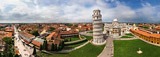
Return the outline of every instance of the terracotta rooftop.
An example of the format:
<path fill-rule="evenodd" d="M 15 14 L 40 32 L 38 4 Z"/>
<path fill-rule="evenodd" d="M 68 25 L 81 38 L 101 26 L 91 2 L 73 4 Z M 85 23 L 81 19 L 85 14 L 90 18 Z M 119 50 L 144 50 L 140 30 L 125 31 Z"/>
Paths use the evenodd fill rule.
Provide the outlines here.
<path fill-rule="evenodd" d="M 160 34 L 153 34 L 147 32 L 147 31 L 136 29 L 138 30 L 135 30 L 131 29 L 131 31 L 138 33 L 142 35 L 144 35 L 148 37 L 151 37 L 160 38 Z"/>
<path fill-rule="evenodd" d="M 15 50 L 15 54 L 19 54 L 19 50 Z"/>
<path fill-rule="evenodd" d="M 26 32 L 20 32 L 20 35 L 21 33 L 24 37 L 31 38 L 35 37 L 35 36 Z"/>
<path fill-rule="evenodd" d="M 12 32 L 9 32 L 4 35 L 6 37 L 12 37 L 13 32 L 12 34 Z"/>
<path fill-rule="evenodd" d="M 15 54 L 18 54 L 19 56 L 19 50 L 17 46 L 14 46 Z"/>
<path fill-rule="evenodd" d="M 52 40 L 52 37 L 55 38 L 59 35 L 58 34 L 57 32 L 53 32 L 48 36 L 45 38 Z"/>
<path fill-rule="evenodd" d="M 30 42 L 26 41 L 28 40 L 23 39 L 26 44 L 30 44 Z"/>
<path fill-rule="evenodd" d="M 41 44 L 42 46 L 42 43 L 34 40 L 33 39 L 32 44 L 33 44 L 39 47 L 40 47 Z"/>

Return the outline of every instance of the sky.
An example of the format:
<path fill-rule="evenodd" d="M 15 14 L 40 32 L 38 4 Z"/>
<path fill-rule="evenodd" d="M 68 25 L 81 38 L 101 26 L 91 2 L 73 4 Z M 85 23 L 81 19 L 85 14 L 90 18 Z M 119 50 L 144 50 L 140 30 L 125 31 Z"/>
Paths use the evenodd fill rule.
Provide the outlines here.
<path fill-rule="evenodd" d="M 0 23 L 55 23 L 68 22 L 66 23 L 73 22 L 92 22 L 92 18 L 93 10 L 96 9 L 100 9 L 101 11 L 102 17 L 102 21 L 105 22 L 112 22 L 112 20 L 116 18 L 121 22 L 142 22 L 155 23 L 159 23 L 160 21 L 160 0 L 0 0 Z"/>

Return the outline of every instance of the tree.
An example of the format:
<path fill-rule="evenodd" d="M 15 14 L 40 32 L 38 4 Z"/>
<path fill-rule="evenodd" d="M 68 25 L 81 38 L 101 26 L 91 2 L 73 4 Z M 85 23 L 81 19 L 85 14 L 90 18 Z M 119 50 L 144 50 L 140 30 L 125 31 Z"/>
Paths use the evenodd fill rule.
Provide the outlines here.
<path fill-rule="evenodd" d="M 8 54 L 8 57 L 13 57 L 13 55 L 10 51 Z"/>
<path fill-rule="evenodd" d="M 34 50 L 33 51 L 33 55 L 36 55 L 36 48 L 37 47 L 33 46 Z"/>
<path fill-rule="evenodd" d="M 71 27 L 70 26 L 74 25 L 72 24 L 68 23 L 64 25 Z"/>
<path fill-rule="evenodd" d="M 40 44 L 40 50 L 44 49 L 43 48 L 42 44 L 41 46 Z"/>
<path fill-rule="evenodd" d="M 54 27 L 50 27 L 49 31 L 54 31 L 56 29 Z"/>
<path fill-rule="evenodd" d="M 51 51 L 54 51 L 55 50 L 53 42 L 51 46 Z"/>
<path fill-rule="evenodd" d="M 3 57 L 2 53 L 0 53 L 0 57 Z"/>
<path fill-rule="evenodd" d="M 12 43 L 12 39 L 9 37 L 5 37 L 2 39 L 6 44 L 11 45 Z"/>
<path fill-rule="evenodd" d="M 57 45 L 56 43 L 54 47 L 56 51 L 58 50 Z"/>
<path fill-rule="evenodd" d="M 64 41 L 62 41 L 62 48 L 64 48 Z"/>
<path fill-rule="evenodd" d="M 39 36 L 38 30 L 35 30 L 30 33 L 35 36 Z"/>
<path fill-rule="evenodd" d="M 64 41 L 61 41 L 58 47 L 58 50 L 62 50 L 64 47 Z"/>
<path fill-rule="evenodd" d="M 44 50 L 47 50 L 48 44 L 47 46 L 47 42 L 48 41 L 44 40 L 43 47 Z"/>
<path fill-rule="evenodd" d="M 17 55 L 16 53 L 15 57 L 19 57 L 18 53 Z"/>

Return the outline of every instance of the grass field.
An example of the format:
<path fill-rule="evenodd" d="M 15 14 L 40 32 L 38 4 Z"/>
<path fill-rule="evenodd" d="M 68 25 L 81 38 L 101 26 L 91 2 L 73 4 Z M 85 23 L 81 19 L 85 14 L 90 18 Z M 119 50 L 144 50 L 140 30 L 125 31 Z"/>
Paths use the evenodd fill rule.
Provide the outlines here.
<path fill-rule="evenodd" d="M 120 38 L 131 38 L 135 36 L 130 33 L 129 33 L 127 34 L 126 34 Z"/>
<path fill-rule="evenodd" d="M 87 38 L 87 40 L 90 40 L 94 38 L 91 36 L 83 36 Z"/>
<path fill-rule="evenodd" d="M 88 44 L 85 46 L 81 48 L 71 52 L 67 54 L 49 54 L 38 52 L 37 54 L 42 57 L 96 57 L 101 53 L 104 48 L 105 45 L 99 46 L 95 46 L 89 43 L 90 44 Z M 83 41 L 82 43 L 76 44 L 72 46 L 72 45 L 69 47 L 75 47 L 80 45 L 84 43 Z M 85 36 L 87 39 L 88 40 L 92 39 L 92 36 Z"/>
<path fill-rule="evenodd" d="M 100 54 L 103 49 L 105 45 L 101 46 L 95 46 L 89 43 L 90 44 L 88 44 L 85 46 L 81 48 L 71 52 L 67 54 L 52 54 L 52 55 L 39 52 L 38 51 L 38 55 L 40 55 L 42 57 L 96 57 Z"/>
<path fill-rule="evenodd" d="M 120 38 L 133 38 L 130 36 L 123 36 Z"/>
<path fill-rule="evenodd" d="M 65 40 L 70 41 L 70 40 L 73 41 L 80 40 L 78 36 L 76 36 L 69 38 L 65 38 Z"/>
<path fill-rule="evenodd" d="M 159 53 L 160 55 L 160 47 L 154 46 L 144 42 L 140 40 L 115 40 L 114 43 L 114 57 L 156 57 L 160 56 Z M 139 55 L 138 53 L 137 55 L 137 52 L 138 48 L 142 48 L 140 49 L 144 52 L 143 53 Z"/>

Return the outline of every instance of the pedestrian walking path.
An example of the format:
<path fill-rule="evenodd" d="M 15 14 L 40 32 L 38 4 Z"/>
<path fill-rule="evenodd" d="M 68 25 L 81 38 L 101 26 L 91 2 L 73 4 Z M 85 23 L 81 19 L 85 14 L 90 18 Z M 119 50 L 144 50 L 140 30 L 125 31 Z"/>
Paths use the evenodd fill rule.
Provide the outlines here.
<path fill-rule="evenodd" d="M 14 46 L 18 47 L 20 55 L 22 56 L 20 57 L 34 57 L 31 52 L 28 51 L 28 49 L 26 49 L 25 44 L 24 45 L 22 41 L 18 36 L 18 30 L 17 32 L 16 28 L 13 29 L 15 29 L 15 33 L 14 37 L 15 35 L 14 42 L 15 43 Z"/>
<path fill-rule="evenodd" d="M 134 40 L 139 38 L 116 38 L 113 40 Z"/>
<path fill-rule="evenodd" d="M 114 53 L 114 51 L 113 40 L 115 39 L 111 38 L 107 38 L 106 41 L 106 45 L 103 50 L 98 57 L 113 57 Z"/>

